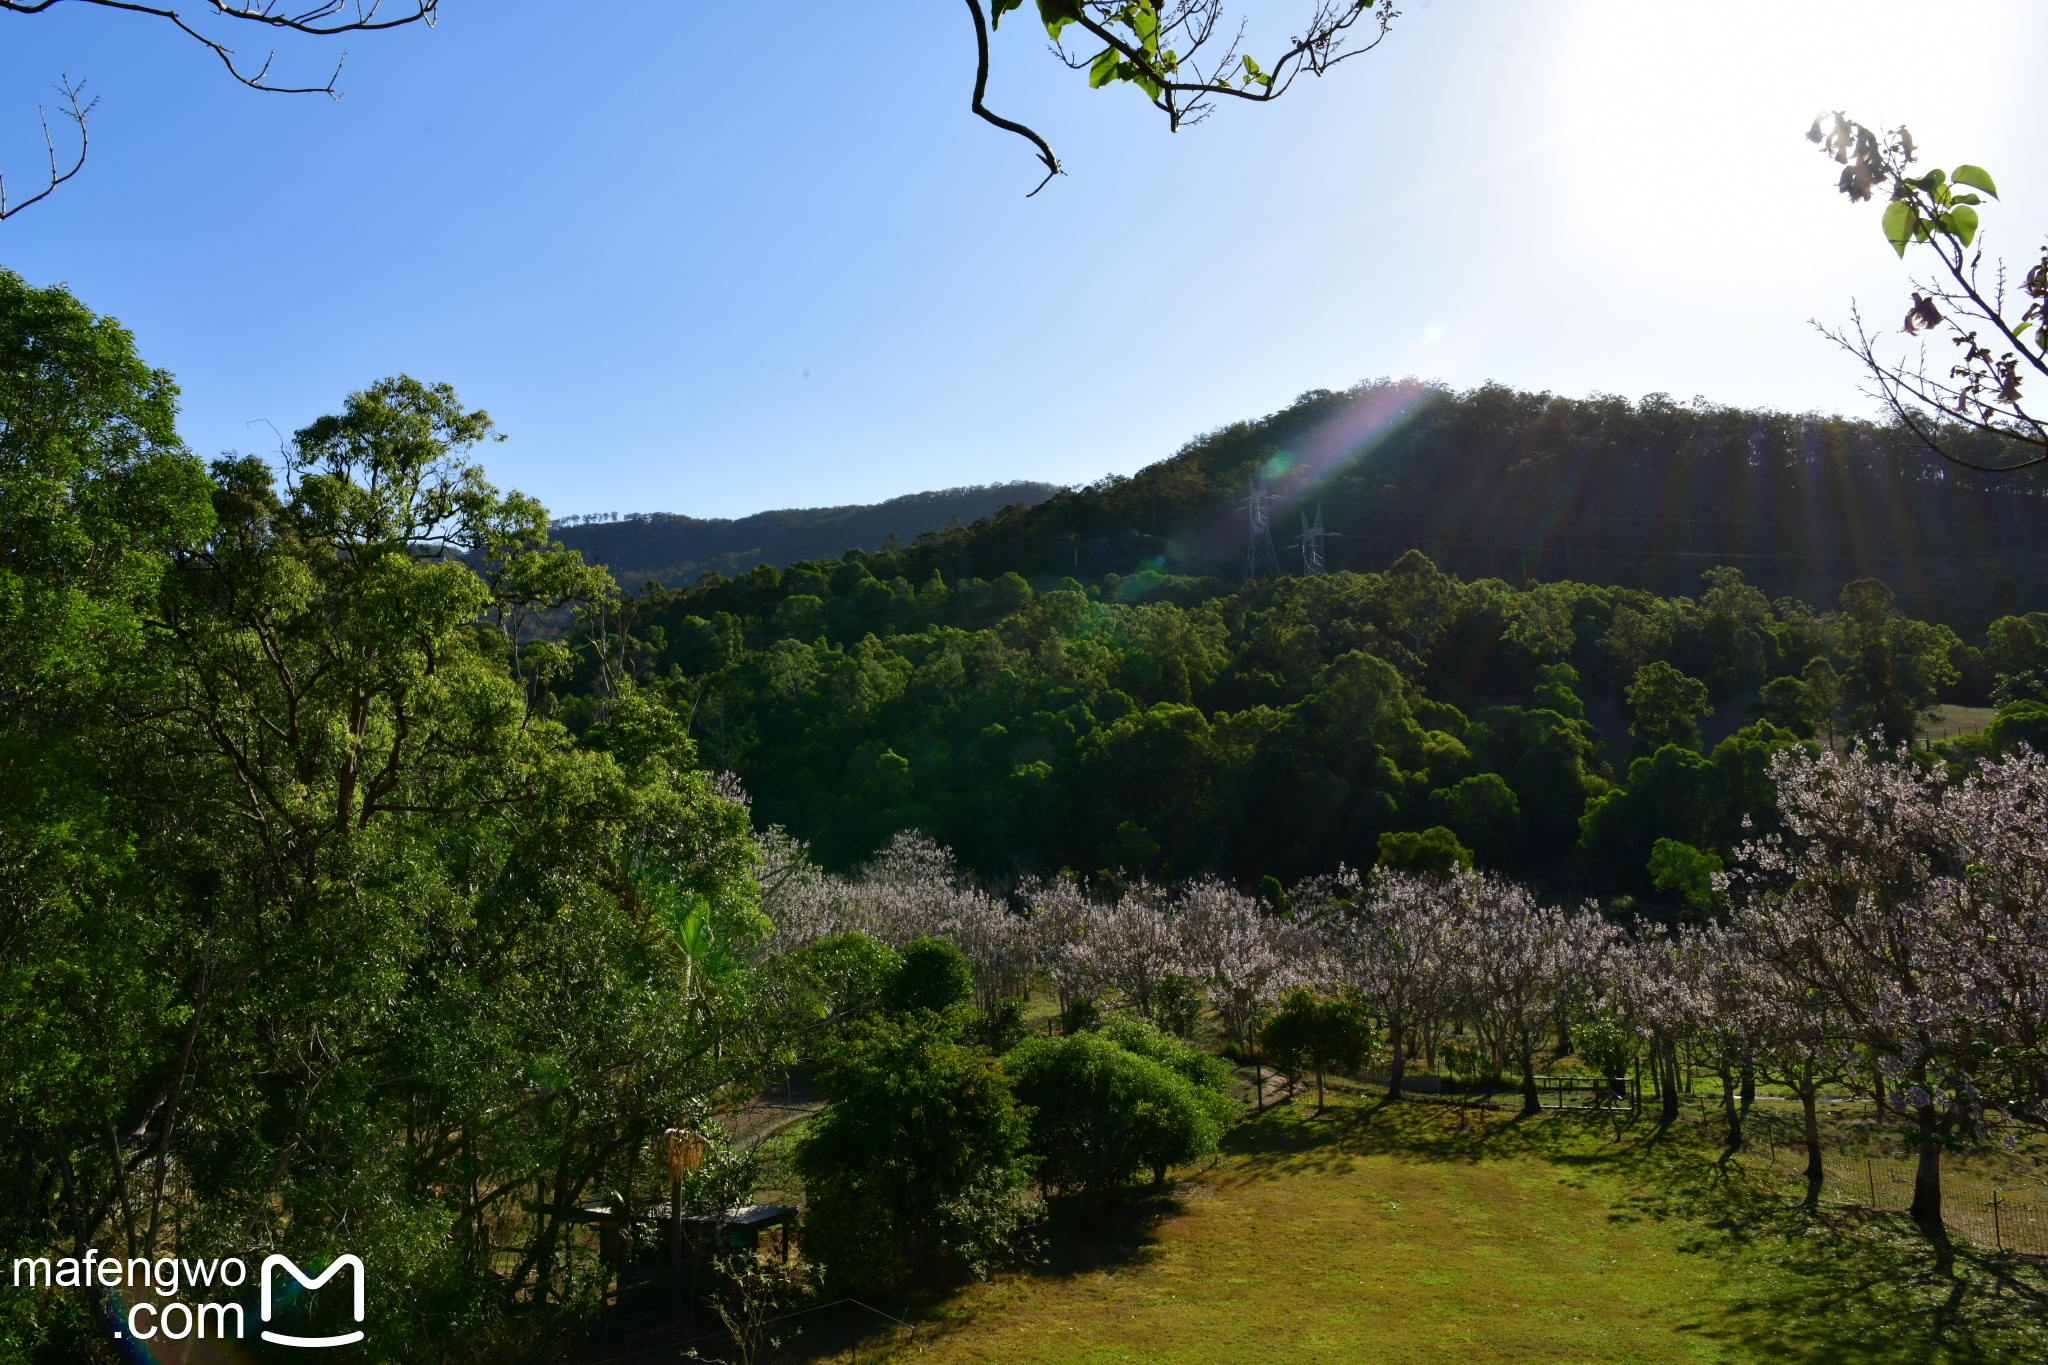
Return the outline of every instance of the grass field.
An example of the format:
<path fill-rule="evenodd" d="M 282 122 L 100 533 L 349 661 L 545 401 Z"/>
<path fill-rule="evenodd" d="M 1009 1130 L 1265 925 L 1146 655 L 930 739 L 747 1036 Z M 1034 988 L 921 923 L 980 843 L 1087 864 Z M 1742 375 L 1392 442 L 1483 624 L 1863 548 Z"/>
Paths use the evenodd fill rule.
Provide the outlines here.
<path fill-rule="evenodd" d="M 1902 1221 L 1834 1208 L 1810 1218 L 1735 1162 L 1724 1169 L 1704 1134 L 1684 1125 L 1661 1137 L 1574 1115 L 1532 1119 L 1425 1104 L 1386 1106 L 1357 1095 L 1338 1098 L 1319 1120 L 1308 1103 L 1285 1106 L 1239 1129 L 1214 1168 L 1183 1173 L 1170 1192 L 1108 1214 L 1056 1224 L 1042 1264 L 916 1303 L 917 1337 L 871 1338 L 858 1349 L 859 1360 L 1190 1365 L 1245 1361 L 1504 1362 L 2036 1362 L 2048 1359 L 2048 1280 L 2039 1265 L 1957 1244 L 1948 1270 Z M 810 1359 L 848 1359 L 814 1339 Z"/>

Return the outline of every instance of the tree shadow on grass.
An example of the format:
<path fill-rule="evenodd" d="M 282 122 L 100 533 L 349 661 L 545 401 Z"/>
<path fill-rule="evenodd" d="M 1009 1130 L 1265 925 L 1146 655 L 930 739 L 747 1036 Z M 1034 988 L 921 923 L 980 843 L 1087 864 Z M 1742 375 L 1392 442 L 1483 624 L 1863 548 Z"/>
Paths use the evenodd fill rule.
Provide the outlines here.
<path fill-rule="evenodd" d="M 1050 1201 L 1041 1253 L 1027 1269 L 1031 1275 L 1065 1277 L 1116 1270 L 1149 1263 L 1156 1256 L 1159 1224 L 1186 1211 L 1185 1202 L 1171 1183 L 1162 1188 L 1128 1189 L 1112 1200 L 1090 1200 L 1078 1196 Z"/>
<path fill-rule="evenodd" d="M 1357 1102 L 1334 1102 L 1319 1116 L 1303 1105 L 1277 1106 L 1237 1127 L 1225 1141 L 1225 1152 L 1238 1158 L 1235 1173 L 1241 1178 L 1278 1178 L 1284 1176 L 1342 1174 L 1357 1157 L 1396 1156 L 1410 1161 L 1471 1163 L 1533 1154 L 1520 1130 L 1522 1121 L 1495 1111 L 1447 1103 L 1370 1099 Z"/>
<path fill-rule="evenodd" d="M 1901 1216 L 1831 1205 L 1808 1213 L 1778 1179 L 1725 1154 L 1715 1132 L 1689 1124 L 1619 1123 L 1607 1115 L 1550 1112 L 1534 1118 L 1408 1102 L 1333 1106 L 1322 1118 L 1276 1113 L 1238 1128 L 1230 1143 L 1240 1175 L 1255 1178 L 1338 1173 L 1355 1157 L 1388 1157 L 1423 1163 L 1535 1160 L 1556 1168 L 1565 1184 L 1601 1190 L 1615 1225 L 1659 1224 L 1680 1253 L 1710 1261 L 1722 1275 L 1721 1312 L 1687 1321 L 1682 1329 L 1725 1346 L 1733 1357 L 1816 1365 L 1969 1365 L 2048 1361 L 2048 1263 L 1953 1240 L 1944 1251 Z"/>

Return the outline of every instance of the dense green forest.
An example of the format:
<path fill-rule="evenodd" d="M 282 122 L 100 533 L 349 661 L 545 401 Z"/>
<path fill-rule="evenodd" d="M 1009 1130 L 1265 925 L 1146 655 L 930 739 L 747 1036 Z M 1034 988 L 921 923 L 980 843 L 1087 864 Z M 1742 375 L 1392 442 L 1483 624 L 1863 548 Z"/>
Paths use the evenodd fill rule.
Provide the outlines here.
<path fill-rule="evenodd" d="M 1447 827 L 1482 864 L 1535 878 L 1552 891 L 1659 897 L 1648 863 L 1660 838 L 1725 855 L 1744 819 L 1769 810 L 1762 770 L 1772 748 L 1862 735 L 1901 744 L 1937 701 L 1988 702 L 1998 674 L 2016 678 L 2039 666 L 2048 616 L 2001 617 L 1978 644 L 1903 613 L 1883 583 L 1858 579 L 1830 603 L 1771 600 L 1729 565 L 1707 570 L 1694 597 L 1572 582 L 1459 581 L 1411 549 L 1383 572 L 1269 578 L 1240 586 L 1149 570 L 1034 585 L 1021 574 L 947 580 L 926 542 L 906 550 L 707 577 L 685 591 L 651 588 L 586 630 L 576 684 L 559 712 L 574 728 L 627 679 L 674 700 L 707 762 L 741 776 L 760 820 L 788 827 L 834 867 L 865 859 L 899 829 L 924 829 L 994 881 L 1061 869 L 1168 880 L 1214 871 L 1244 886 L 1375 862 L 1382 834 Z"/>
<path fill-rule="evenodd" d="M 1269 417 L 1224 426 L 1130 476 L 1114 476 L 953 529 L 933 523 L 894 556 L 894 570 L 914 582 L 1019 573 L 1041 590 L 1069 574 L 1089 581 L 1150 566 L 1175 576 L 1218 577 L 1233 585 L 1245 578 L 1247 487 L 1260 474 L 1277 500 L 1272 526 L 1282 571 L 1299 572 L 1300 516 L 1322 514 L 1328 567 L 1380 571 L 1411 547 L 1461 578 L 1570 579 L 1691 596 L 1708 568 L 1734 565 L 1767 594 L 1832 606 L 1847 583 L 1873 576 L 1893 587 L 1903 610 L 1975 638 L 1996 616 L 2048 608 L 2048 507 L 2040 471 L 1984 476 L 1936 461 L 1908 431 L 1844 418 L 1675 402 L 1665 397 L 1571 399 L 1491 385 L 1461 394 L 1437 386 L 1379 381 L 1344 392 L 1314 391 Z M 617 524 L 577 528 L 576 535 L 605 536 L 604 560 L 618 575 L 656 577 L 672 588 L 695 580 L 660 574 L 669 562 L 645 527 Z M 822 553 L 883 549 L 881 539 L 848 538 Z M 2002 453 L 1959 437 L 1963 452 L 1997 463 Z"/>

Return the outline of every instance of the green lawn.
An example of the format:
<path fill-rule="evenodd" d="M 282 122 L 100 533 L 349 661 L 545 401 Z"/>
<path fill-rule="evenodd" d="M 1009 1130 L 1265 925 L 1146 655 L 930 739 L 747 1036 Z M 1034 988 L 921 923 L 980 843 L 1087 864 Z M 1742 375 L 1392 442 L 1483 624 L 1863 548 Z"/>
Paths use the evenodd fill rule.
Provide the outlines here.
<path fill-rule="evenodd" d="M 1057 1228 L 1046 1264 L 926 1302 L 916 1343 L 870 1341 L 859 1358 L 954 1362 L 1157 1362 L 1161 1365 L 1296 1361 L 1895 1362 L 2048 1361 L 2048 1281 L 2039 1268 L 1958 1245 L 1951 1274 L 1941 1273 L 1925 1242 L 1898 1221 L 1831 1209 L 1811 1219 L 1717 1154 L 1687 1126 L 1656 1140 L 1577 1116 L 1533 1120 L 1419 1104 L 1385 1107 L 1352 1095 L 1315 1120 L 1309 1104 L 1286 1106 L 1239 1130 L 1215 1168 L 1185 1173 L 1170 1196 L 1086 1223 Z"/>

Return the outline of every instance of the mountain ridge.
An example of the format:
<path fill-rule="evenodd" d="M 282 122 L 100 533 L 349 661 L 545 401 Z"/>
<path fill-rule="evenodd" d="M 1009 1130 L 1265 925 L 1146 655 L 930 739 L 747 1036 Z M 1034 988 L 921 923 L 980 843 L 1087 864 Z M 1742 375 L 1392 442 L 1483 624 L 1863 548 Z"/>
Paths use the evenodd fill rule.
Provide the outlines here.
<path fill-rule="evenodd" d="M 587 561 L 606 565 L 627 591 L 638 591 L 649 581 L 684 588 L 709 571 L 735 577 L 762 562 L 780 568 L 802 560 L 839 559 L 847 550 L 880 551 L 892 536 L 907 544 L 919 534 L 988 518 L 1007 507 L 1036 505 L 1060 490 L 1060 486 L 1027 479 L 922 491 L 870 504 L 771 509 L 738 518 L 699 518 L 677 513 L 636 513 L 604 522 L 581 518 L 558 521 L 550 528 L 555 539 L 583 554 Z"/>

